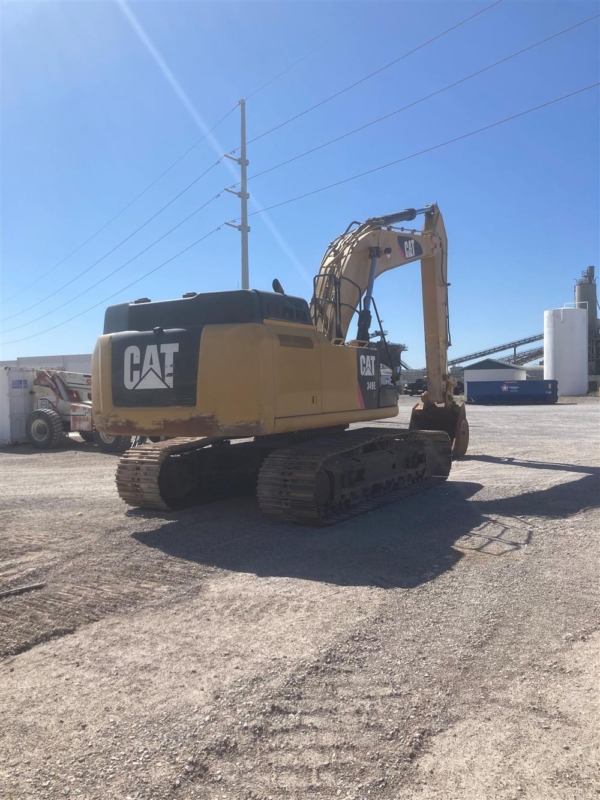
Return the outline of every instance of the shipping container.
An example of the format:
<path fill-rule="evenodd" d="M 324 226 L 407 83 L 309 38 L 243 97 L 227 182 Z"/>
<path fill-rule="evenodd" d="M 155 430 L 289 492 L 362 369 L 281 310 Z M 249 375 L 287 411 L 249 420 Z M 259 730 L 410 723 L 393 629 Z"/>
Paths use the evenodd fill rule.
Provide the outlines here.
<path fill-rule="evenodd" d="M 469 392 L 469 384 L 472 382 L 505 382 L 526 381 L 526 369 L 522 366 L 500 361 L 493 358 L 486 358 L 478 362 L 468 365 L 464 367 L 464 375 L 463 380 L 467 396 Z"/>
<path fill-rule="evenodd" d="M 558 390 L 557 380 L 513 381 L 508 381 L 469 381 L 467 389 L 467 402 L 483 404 L 548 404 L 557 402 Z"/>

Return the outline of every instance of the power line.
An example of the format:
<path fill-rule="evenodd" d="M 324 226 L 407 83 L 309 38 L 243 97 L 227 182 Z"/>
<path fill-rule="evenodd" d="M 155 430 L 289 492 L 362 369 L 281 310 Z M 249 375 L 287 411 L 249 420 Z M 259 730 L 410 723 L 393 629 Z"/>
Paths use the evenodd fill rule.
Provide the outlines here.
<path fill-rule="evenodd" d="M 496 0 L 492 4 L 480 10 L 458 23 L 454 25 L 421 44 L 399 57 L 381 67 L 348 86 L 342 89 L 312 106 L 293 116 L 248 141 L 249 145 L 259 140 L 329 102 L 403 60 L 409 56 L 431 44 L 475 18 L 503 2 L 503 0 Z M 235 148 L 233 152 L 240 148 Z"/>
<path fill-rule="evenodd" d="M 447 91 L 508 61 L 571 31 L 598 18 L 600 14 L 596 14 L 590 17 L 524 48 L 468 75 L 411 103 L 384 115 L 372 121 L 279 163 L 248 177 L 249 181 L 267 174 L 357 133 Z M 240 185 L 236 183 L 231 188 Z"/>
<path fill-rule="evenodd" d="M 158 216 L 167 208 L 219 164 L 222 159 L 219 159 L 196 178 L 140 226 L 102 256 L 82 271 L 50 294 L 28 307 L 16 313 L 3 318 L 0 322 L 5 322 L 23 314 L 45 302 L 66 288 L 95 267 L 145 227 Z M 21 325 L 8 330 L 15 330 L 24 325 Z"/>
<path fill-rule="evenodd" d="M 3 343 L 6 345 L 17 343 L 31 339 L 49 332 L 70 322 L 80 317 L 117 296 L 119 294 L 133 286 L 170 263 L 220 230 L 222 226 L 220 225 L 198 239 L 188 246 L 154 268 L 114 293 L 66 320 L 62 321 L 51 327 L 22 338 Z"/>
<path fill-rule="evenodd" d="M 219 159 L 215 164 L 198 176 L 180 192 L 140 226 L 114 247 L 93 263 L 64 284 L 56 289 L 48 295 L 29 306 L 15 313 L 1 319 L 0 322 L 6 322 L 35 308 L 53 297 L 73 283 L 92 269 L 135 235 L 158 216 L 163 211 L 180 197 L 223 160 Z M 222 122 L 228 117 L 237 106 L 228 112 L 210 131 L 183 154 L 166 170 L 162 173 L 115 216 L 77 249 L 70 254 L 71 256 L 91 240 L 94 236 L 106 227 L 154 185 Z M 330 37 L 323 41 L 314 48 L 253 92 L 250 96 L 254 96 L 313 53 L 333 38 L 341 33 L 350 26 L 346 25 Z M 28 286 L 33 285 L 57 267 L 53 269 L 38 278 Z M 7 331 L 16 330 L 32 323 L 25 324 L 13 327 Z M 32 321 L 35 321 L 49 315 L 45 314 Z M 62 263 L 70 256 L 66 256 Z M 53 313 L 56 309 L 47 313 Z"/>
<path fill-rule="evenodd" d="M 52 314 L 78 299 L 92 290 L 123 269 L 149 250 L 172 233 L 178 228 L 210 204 L 221 196 L 222 190 L 196 209 L 189 215 L 172 228 L 149 245 L 98 281 L 83 291 L 56 307 L 34 319 L 27 322 L 4 331 L 3 334 L 11 332 L 33 324 Z"/>
<path fill-rule="evenodd" d="M 9 302 L 17 297 L 53 272 L 84 247 L 116 220 L 155 185 L 223 123 L 237 108 L 237 103 L 208 131 L 196 141 L 140 192 L 135 197 L 83 242 L 70 252 L 60 261 L 44 273 L 9 297 L 5 302 Z M 311 55 L 350 27 L 351 22 L 341 28 L 335 33 L 320 42 L 317 46 L 313 48 L 252 92 L 246 99 L 250 99 L 258 94 Z M 18 313 L 22 313 L 36 306 L 31 306 Z M 10 316 L 0 321 L 10 320 Z"/>
<path fill-rule="evenodd" d="M 342 27 L 335 33 L 323 40 L 316 46 L 266 82 L 250 94 L 245 97 L 246 101 L 248 101 L 273 83 L 296 66 L 316 52 L 323 46 L 339 36 L 354 23 L 350 22 Z"/>
<path fill-rule="evenodd" d="M 10 298 L 13 299 L 51 273 L 87 244 L 122 214 L 184 158 L 224 121 L 235 109 L 237 105 L 231 109 L 205 134 L 189 148 L 165 170 L 115 215 L 56 265 L 33 281 Z M 502 0 L 496 0 L 491 5 L 486 7 L 384 66 L 364 77 L 358 81 L 317 104 L 253 139 L 249 143 L 256 141 L 351 89 L 393 65 L 502 2 Z M 8 321 L 42 304 L 88 272 L 141 230 L 192 186 L 210 170 L 207 170 L 184 189 L 144 223 L 99 259 L 53 292 L 30 306 L 0 320 L 2 322 Z M 326 39 L 287 68 L 279 73 L 252 93 L 250 97 L 254 96 L 340 33 L 349 26 L 346 26 L 332 36 Z M 210 169 L 219 164 L 219 159 Z M 17 326 L 14 330 L 22 326 Z"/>
<path fill-rule="evenodd" d="M 250 213 L 249 217 L 266 212 L 311 196 L 379 171 L 456 142 L 501 125 L 587 91 L 599 86 L 600 81 L 549 101 L 482 127 L 403 157 L 317 189 Z M 231 220 L 236 222 L 239 220 Z"/>
<path fill-rule="evenodd" d="M 600 81 L 592 84 L 523 111 L 425 149 L 387 163 L 312 191 L 269 206 L 251 213 L 249 216 L 257 215 L 294 202 L 360 178 L 440 148 L 483 132 L 552 105 L 600 86 Z M 27 340 L 46 333 L 71 321 L 96 308 L 165 266 L 219 230 L 223 226 L 219 226 L 153 269 L 111 295 L 76 315 L 49 328 L 19 339 L 6 342 L 4 344 L 12 344 Z"/>
<path fill-rule="evenodd" d="M 237 107 L 237 103 L 233 108 L 228 111 L 218 122 L 179 157 L 139 193 L 126 205 L 83 242 L 49 270 L 39 276 L 33 281 L 18 291 L 4 302 L 8 302 L 18 296 L 64 264 L 70 258 L 78 252 L 104 230 L 127 210 L 139 199 L 145 194 L 193 150 L 223 123 Z"/>

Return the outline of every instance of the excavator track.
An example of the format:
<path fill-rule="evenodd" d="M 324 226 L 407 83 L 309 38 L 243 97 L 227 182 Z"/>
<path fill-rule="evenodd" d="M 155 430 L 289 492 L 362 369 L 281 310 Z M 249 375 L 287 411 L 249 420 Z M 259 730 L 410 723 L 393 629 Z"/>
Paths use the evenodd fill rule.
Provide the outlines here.
<path fill-rule="evenodd" d="M 446 480 L 451 467 L 451 442 L 446 432 L 432 431 L 410 432 L 401 429 L 361 428 L 277 450 L 268 455 L 260 469 L 257 492 L 261 513 L 278 522 L 291 522 L 314 526 L 331 525 L 418 493 Z"/>
<path fill-rule="evenodd" d="M 119 495 L 124 502 L 133 507 L 161 510 L 171 510 L 239 493 L 245 490 L 254 490 L 259 469 L 266 455 L 275 449 L 306 441 L 319 435 L 343 432 L 343 427 L 264 436 L 232 443 L 219 437 L 177 438 L 137 446 L 126 451 L 119 461 L 116 474 L 116 481 Z"/>
<path fill-rule="evenodd" d="M 116 481 L 120 497 L 130 506 L 160 510 L 172 510 L 253 490 L 258 472 L 267 450 L 247 440 L 234 444 L 219 437 L 187 438 L 181 437 L 154 443 L 149 443 L 129 449 L 120 460 L 117 468 Z"/>
<path fill-rule="evenodd" d="M 163 497 L 161 490 L 161 470 L 170 456 L 194 451 L 211 444 L 216 440 L 203 437 L 201 438 L 178 438 L 150 444 L 144 444 L 126 451 L 119 461 L 116 474 L 116 481 L 119 495 L 124 502 L 131 506 L 161 510 L 170 510 L 169 496 Z"/>
<path fill-rule="evenodd" d="M 124 502 L 135 507 L 167 511 L 257 488 L 259 506 L 264 515 L 278 522 L 291 522 L 314 526 L 331 525 L 418 493 L 446 480 L 451 464 L 451 443 L 447 433 L 436 431 L 409 431 L 397 428 L 360 428 L 348 431 L 313 431 L 308 438 L 291 435 L 267 437 L 232 444 L 220 438 L 179 438 L 141 445 L 127 451 L 119 461 L 116 478 L 119 495 Z"/>

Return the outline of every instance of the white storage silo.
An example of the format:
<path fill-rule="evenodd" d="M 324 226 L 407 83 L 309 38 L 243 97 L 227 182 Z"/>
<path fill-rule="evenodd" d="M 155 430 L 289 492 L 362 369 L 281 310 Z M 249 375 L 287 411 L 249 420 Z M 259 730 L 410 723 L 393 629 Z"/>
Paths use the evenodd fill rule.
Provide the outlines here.
<path fill-rule="evenodd" d="M 586 394 L 588 387 L 587 350 L 588 346 L 587 313 L 583 308 L 563 308 L 544 311 L 544 380 L 558 380 L 558 396 L 578 396 Z"/>

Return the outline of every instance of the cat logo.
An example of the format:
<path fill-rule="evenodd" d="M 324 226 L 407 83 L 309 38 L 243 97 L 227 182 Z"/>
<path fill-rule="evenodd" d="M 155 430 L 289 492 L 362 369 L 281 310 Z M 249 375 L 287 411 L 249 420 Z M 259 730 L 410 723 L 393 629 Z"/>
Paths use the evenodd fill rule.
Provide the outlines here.
<path fill-rule="evenodd" d="M 398 235 L 398 244 L 405 259 L 413 259 L 423 255 L 423 249 L 419 242 L 413 238 L 405 235 Z"/>
<path fill-rule="evenodd" d="M 360 355 L 360 372 L 362 376 L 375 376 L 375 368 L 376 356 Z"/>
<path fill-rule="evenodd" d="M 140 347 L 133 345 L 126 347 L 124 354 L 124 384 L 126 389 L 131 390 L 162 389 L 173 389 L 173 376 L 174 354 L 179 352 L 179 343 L 165 343 L 160 345 L 148 345 L 145 349 L 143 360 Z M 135 368 L 141 364 L 141 369 Z"/>

